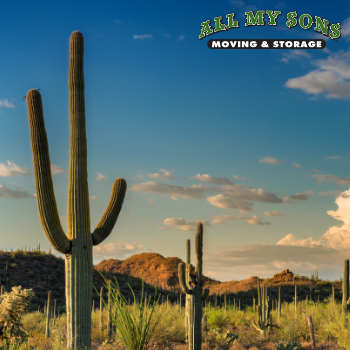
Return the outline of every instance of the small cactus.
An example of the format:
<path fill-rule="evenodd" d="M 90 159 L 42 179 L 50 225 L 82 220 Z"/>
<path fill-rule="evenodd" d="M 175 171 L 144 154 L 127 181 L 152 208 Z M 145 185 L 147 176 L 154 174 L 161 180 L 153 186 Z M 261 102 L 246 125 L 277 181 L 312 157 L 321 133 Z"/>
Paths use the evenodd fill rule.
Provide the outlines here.
<path fill-rule="evenodd" d="M 202 273 L 203 267 L 203 227 L 202 223 L 198 223 L 197 228 L 197 232 L 195 236 L 196 268 L 191 264 L 180 263 L 178 267 L 179 281 L 182 288 L 185 293 L 192 296 L 190 303 L 188 318 L 188 336 L 189 350 L 200 350 L 202 342 L 202 327 L 203 305 L 203 301 L 205 301 L 209 294 L 209 289 L 203 290 L 204 281 Z"/>

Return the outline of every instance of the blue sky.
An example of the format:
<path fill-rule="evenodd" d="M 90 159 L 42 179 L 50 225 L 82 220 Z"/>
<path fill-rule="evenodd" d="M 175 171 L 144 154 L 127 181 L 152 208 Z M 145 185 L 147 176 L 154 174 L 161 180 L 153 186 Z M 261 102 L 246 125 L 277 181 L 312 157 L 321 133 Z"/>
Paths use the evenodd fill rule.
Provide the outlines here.
<path fill-rule="evenodd" d="M 0 95 L 0 225 L 1 249 L 40 245 L 48 250 L 49 244 L 41 227 L 37 211 L 26 102 L 22 100 L 30 88 L 40 88 L 53 168 L 55 193 L 62 222 L 66 228 L 69 136 L 68 95 L 68 51 L 70 34 L 75 30 L 81 31 L 85 39 L 85 85 L 89 183 L 92 228 L 97 224 L 107 205 L 114 179 L 123 176 L 128 184 L 127 197 L 120 217 L 110 237 L 94 250 L 95 263 L 106 258 L 124 258 L 143 251 L 152 251 L 185 259 L 185 239 L 194 238 L 196 221 L 205 222 L 205 273 L 223 280 L 242 279 L 252 275 L 269 276 L 285 268 L 308 276 L 318 265 L 320 277 L 335 279 L 342 274 L 343 261 L 350 246 L 348 199 L 350 182 L 348 140 L 350 102 L 350 55 L 349 51 L 350 27 L 349 0 L 333 6 L 316 2 L 286 1 L 282 2 L 240 1 L 203 1 L 199 8 L 195 3 L 162 1 L 134 2 L 105 1 L 101 2 L 62 1 L 56 4 L 44 1 L 5 3 L 3 7 L 0 31 L 2 49 Z M 208 39 L 326 39 L 327 47 L 322 50 L 211 50 L 207 47 Z M 310 29 L 286 28 L 286 14 L 292 11 L 319 17 L 342 25 L 342 36 L 335 42 Z M 240 27 L 199 40 L 202 22 L 234 12 Z M 277 27 L 245 27 L 245 11 L 281 10 Z"/>

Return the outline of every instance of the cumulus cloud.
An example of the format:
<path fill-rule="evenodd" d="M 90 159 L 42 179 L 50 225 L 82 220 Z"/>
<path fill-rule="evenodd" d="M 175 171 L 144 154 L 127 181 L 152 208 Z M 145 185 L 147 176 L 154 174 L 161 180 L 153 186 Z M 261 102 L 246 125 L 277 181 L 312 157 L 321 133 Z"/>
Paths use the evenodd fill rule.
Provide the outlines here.
<path fill-rule="evenodd" d="M 153 224 L 151 222 L 147 222 L 147 223 L 144 224 L 147 225 L 149 226 Z"/>
<path fill-rule="evenodd" d="M 96 196 L 90 196 L 90 199 L 102 199 L 100 197 Z"/>
<path fill-rule="evenodd" d="M 154 203 L 154 200 L 150 198 L 146 198 L 147 201 L 151 203 Z"/>
<path fill-rule="evenodd" d="M 281 60 L 283 62 L 287 63 L 292 59 L 298 59 L 305 58 L 310 59 L 311 57 L 311 55 L 307 52 L 303 50 L 288 50 L 287 52 L 283 52 L 282 55 L 283 56 Z"/>
<path fill-rule="evenodd" d="M 65 173 L 66 171 L 62 168 L 57 165 L 51 163 L 51 173 L 53 176 L 58 174 L 61 173 Z"/>
<path fill-rule="evenodd" d="M 130 191 L 134 191 L 148 193 L 158 193 L 176 197 L 177 196 L 185 198 L 205 198 L 206 193 L 211 193 L 218 192 L 218 189 L 212 186 L 194 185 L 186 187 L 170 185 L 160 183 L 151 181 L 148 182 L 137 184 L 131 186 Z"/>
<path fill-rule="evenodd" d="M 293 89 L 298 89 L 308 94 L 317 95 L 324 93 L 327 98 L 332 98 L 345 99 L 350 97 L 350 52 L 341 52 L 339 53 L 332 54 L 326 59 L 315 60 L 311 62 L 318 68 L 310 72 L 303 76 L 289 79 L 285 84 L 286 87 Z"/>
<path fill-rule="evenodd" d="M 0 197 L 10 198 L 14 199 L 33 198 L 35 198 L 35 196 L 30 194 L 29 193 L 27 189 L 23 189 L 18 187 L 17 188 L 13 190 L 3 185 L 0 185 Z"/>
<path fill-rule="evenodd" d="M 333 191 L 329 191 L 319 192 L 319 195 L 324 196 L 330 195 L 334 195 L 336 197 L 342 192 L 339 190 L 335 190 Z"/>
<path fill-rule="evenodd" d="M 3 163 L 0 163 L 0 176 L 4 177 L 13 176 L 26 176 L 31 175 L 33 174 L 31 170 L 28 168 L 24 166 L 24 167 L 17 166 L 14 162 L 6 161 L 7 165 Z"/>
<path fill-rule="evenodd" d="M 143 34 L 141 35 L 133 35 L 133 37 L 136 41 L 137 40 L 152 39 L 153 38 L 152 34 Z"/>
<path fill-rule="evenodd" d="M 186 220 L 185 220 L 180 217 L 181 218 L 166 218 L 163 223 L 163 224 L 167 226 L 168 227 L 159 227 L 159 230 L 165 230 L 186 231 L 195 231 L 197 227 L 197 223 L 200 222 L 205 226 L 210 226 L 209 222 L 206 220 L 197 220 L 186 222 Z"/>
<path fill-rule="evenodd" d="M 137 175 L 135 176 L 142 179 L 144 177 L 141 175 Z"/>
<path fill-rule="evenodd" d="M 96 181 L 100 181 L 106 178 L 106 176 L 101 173 L 97 172 L 97 174 Z"/>
<path fill-rule="evenodd" d="M 326 159 L 335 160 L 335 159 L 339 159 L 341 157 L 339 156 L 330 156 L 326 157 Z"/>
<path fill-rule="evenodd" d="M 277 158 L 269 157 L 265 157 L 260 160 L 259 161 L 259 162 L 267 164 L 277 164 L 282 163 L 282 161 L 275 159 Z"/>
<path fill-rule="evenodd" d="M 174 174 L 170 171 L 164 169 L 160 169 L 161 172 L 163 172 L 163 174 L 156 173 L 152 174 L 149 174 L 148 177 L 153 178 L 155 178 L 165 180 L 175 180 Z"/>
<path fill-rule="evenodd" d="M 334 175 L 324 174 L 312 174 L 310 176 L 316 179 L 321 182 L 328 182 L 335 183 L 339 185 L 343 185 L 350 186 L 350 178 L 339 177 Z"/>
<path fill-rule="evenodd" d="M 185 39 L 185 35 L 180 35 L 178 39 L 178 41 L 184 40 Z"/>
<path fill-rule="evenodd" d="M 233 222 L 229 224 L 224 221 L 233 220 L 240 220 L 245 221 L 250 224 L 253 225 L 270 225 L 270 223 L 268 222 L 264 222 L 259 218 L 257 216 L 247 217 L 242 216 L 224 215 L 221 215 L 217 216 L 212 216 L 212 224 L 229 225 L 233 226 Z"/>
<path fill-rule="evenodd" d="M 212 205 L 219 208 L 230 209 L 235 209 L 239 207 L 234 201 L 227 197 L 221 194 L 218 194 L 218 195 L 210 197 L 207 198 L 207 201 Z"/>
<path fill-rule="evenodd" d="M 301 166 L 301 165 L 297 163 L 293 163 L 291 164 L 297 168 L 300 168 Z"/>
<path fill-rule="evenodd" d="M 238 179 L 249 181 L 256 182 L 256 180 L 248 179 L 244 178 L 246 177 L 241 177 L 237 175 L 233 175 L 233 178 Z"/>
<path fill-rule="evenodd" d="M 271 212 L 264 212 L 265 217 L 266 216 L 275 217 L 281 218 L 287 214 L 279 213 L 276 211 L 278 210 L 275 210 Z"/>
<path fill-rule="evenodd" d="M 299 201 L 304 201 L 308 200 L 308 197 L 313 196 L 314 196 L 314 192 L 311 190 L 307 191 L 304 192 L 306 193 L 296 193 L 291 195 L 290 198 Z"/>
<path fill-rule="evenodd" d="M 294 272 L 303 275 L 308 275 L 318 267 L 320 272 L 321 278 L 333 278 L 339 274 L 339 266 L 342 266 L 344 259 L 348 258 L 346 252 L 340 252 L 331 248 L 317 245 L 311 246 L 271 244 L 272 245 L 253 244 L 255 245 L 245 245 L 229 249 L 223 248 L 214 253 L 207 252 L 204 257 L 205 263 L 204 262 L 205 271 L 211 271 L 213 275 L 222 280 L 232 280 L 232 275 L 236 279 L 244 279 L 252 276 L 259 276 L 263 278 L 272 277 L 275 273 L 280 272 L 285 269 L 289 269 Z"/>
<path fill-rule="evenodd" d="M 11 108 L 15 108 L 14 104 L 13 103 L 8 101 L 8 99 L 4 99 L 6 100 L 0 100 L 0 107 Z"/>
<path fill-rule="evenodd" d="M 299 241 L 293 233 L 287 235 L 282 239 L 280 240 L 275 244 L 280 245 L 285 245 L 302 246 L 309 247 L 320 246 L 327 247 L 328 245 L 327 241 L 321 240 L 314 240 L 312 237 L 304 239 L 299 239 Z"/>
<path fill-rule="evenodd" d="M 235 184 L 230 180 L 224 177 L 215 178 L 207 174 L 203 174 L 203 175 L 198 174 L 195 176 L 191 177 L 191 179 L 196 180 L 203 182 L 211 183 L 220 185 L 224 185 L 226 184 L 231 185 Z"/>
<path fill-rule="evenodd" d="M 120 242 L 106 243 L 108 244 L 101 243 L 93 247 L 94 253 L 94 260 L 99 261 L 103 259 L 115 258 L 120 259 L 125 259 L 135 254 L 140 253 L 145 250 L 145 245 L 137 242 L 133 242 L 121 241 Z"/>

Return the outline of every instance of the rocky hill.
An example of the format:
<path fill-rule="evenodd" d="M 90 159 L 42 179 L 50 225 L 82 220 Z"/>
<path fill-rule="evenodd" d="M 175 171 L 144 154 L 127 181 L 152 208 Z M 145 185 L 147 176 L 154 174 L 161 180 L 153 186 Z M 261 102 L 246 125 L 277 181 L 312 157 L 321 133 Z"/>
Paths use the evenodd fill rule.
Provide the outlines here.
<path fill-rule="evenodd" d="M 95 266 L 93 281 L 94 286 L 93 293 L 94 305 L 98 307 L 100 298 L 97 292 L 105 284 L 102 275 L 109 279 L 117 278 L 121 291 L 126 298 L 132 298 L 132 294 L 126 282 L 130 283 L 138 298 L 141 294 L 141 276 L 145 282 L 145 290 L 148 295 L 153 295 L 156 287 L 163 294 L 167 295 L 170 301 L 176 300 L 181 292 L 178 279 L 178 265 L 182 260 L 175 257 L 166 258 L 156 253 L 141 253 L 124 260 L 111 259 L 102 261 Z M 13 286 L 20 285 L 24 288 L 31 288 L 36 293 L 33 302 L 35 308 L 42 308 L 46 302 L 48 291 L 51 290 L 51 299 L 56 299 L 59 307 L 64 311 L 65 305 L 65 293 L 64 260 L 38 249 L 33 251 L 24 251 L 20 250 L 9 252 L 0 251 L 0 284 L 6 287 L 6 291 L 10 291 Z M 268 286 L 270 295 L 272 299 L 277 297 L 278 287 L 282 287 L 282 298 L 290 303 L 293 299 L 296 284 L 298 289 L 298 296 L 302 300 L 307 296 L 313 299 L 317 298 L 323 300 L 330 296 L 332 285 L 331 281 L 313 280 L 295 275 L 290 270 L 285 270 L 259 282 Z M 224 300 L 224 292 L 231 296 L 229 300 L 240 299 L 242 304 L 251 305 L 252 299 L 257 293 L 256 287 L 259 279 L 253 276 L 245 280 L 221 282 L 205 277 L 205 287 L 210 289 L 210 300 L 214 301 L 213 294 L 220 296 L 220 301 Z M 341 300 L 341 282 L 334 283 L 336 299 Z M 107 292 L 104 288 L 104 297 Z"/>

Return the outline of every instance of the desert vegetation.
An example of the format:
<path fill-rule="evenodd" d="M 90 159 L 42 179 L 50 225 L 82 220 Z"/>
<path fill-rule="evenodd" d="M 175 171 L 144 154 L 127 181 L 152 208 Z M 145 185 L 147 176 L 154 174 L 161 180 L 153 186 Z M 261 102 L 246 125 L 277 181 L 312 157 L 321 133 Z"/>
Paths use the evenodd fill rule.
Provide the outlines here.
<path fill-rule="evenodd" d="M 339 281 L 322 281 L 314 273 L 311 277 L 295 276 L 291 271 L 284 271 L 268 279 L 253 277 L 243 281 L 225 282 L 214 281 L 207 283 L 215 288 L 202 303 L 202 336 L 201 347 L 211 349 L 219 348 L 244 349 L 287 349 L 288 342 L 294 348 L 313 349 L 307 317 L 312 314 L 316 349 L 350 349 L 350 327 L 343 299 L 343 283 L 348 262 L 345 260 L 344 277 Z M 94 287 L 92 291 L 91 320 L 91 349 L 113 349 L 117 348 L 135 350 L 146 348 L 163 349 L 167 348 L 188 349 L 188 307 L 186 303 L 187 294 L 175 287 L 164 288 L 142 282 L 141 278 L 117 271 L 112 272 L 94 269 Z M 11 293 L 17 296 L 17 302 L 10 302 L 20 310 L 16 319 L 18 324 L 17 333 L 13 334 L 14 344 L 5 343 L 5 339 L 9 339 L 8 333 L 4 332 L 1 345 L 3 349 L 64 349 L 67 343 L 67 321 L 64 297 L 64 277 L 57 278 L 52 274 L 53 268 L 64 271 L 64 260 L 46 252 L 36 249 L 0 252 L 1 302 L 0 324 L 4 326 L 9 303 Z M 133 334 L 132 327 L 139 328 L 139 336 L 146 325 L 149 331 L 142 341 L 128 343 L 127 334 Z M 141 254 L 132 257 L 131 261 L 137 261 L 140 267 L 150 266 L 149 255 Z M 35 266 L 44 273 L 44 283 L 40 284 L 29 272 Z M 25 293 L 26 301 L 23 308 L 19 307 L 18 298 L 19 290 Z M 155 264 L 167 259 L 154 253 Z M 127 324 L 125 316 L 128 320 L 129 328 L 124 329 L 124 337 L 121 326 Z M 179 278 L 175 265 L 170 273 Z M 27 287 L 18 289 L 23 278 Z M 230 286 L 235 286 L 235 292 L 223 288 Z M 264 317 L 262 308 L 264 304 L 268 312 Z M 262 325 L 266 326 L 262 333 Z M 51 295 L 48 303 L 49 290 Z"/>

